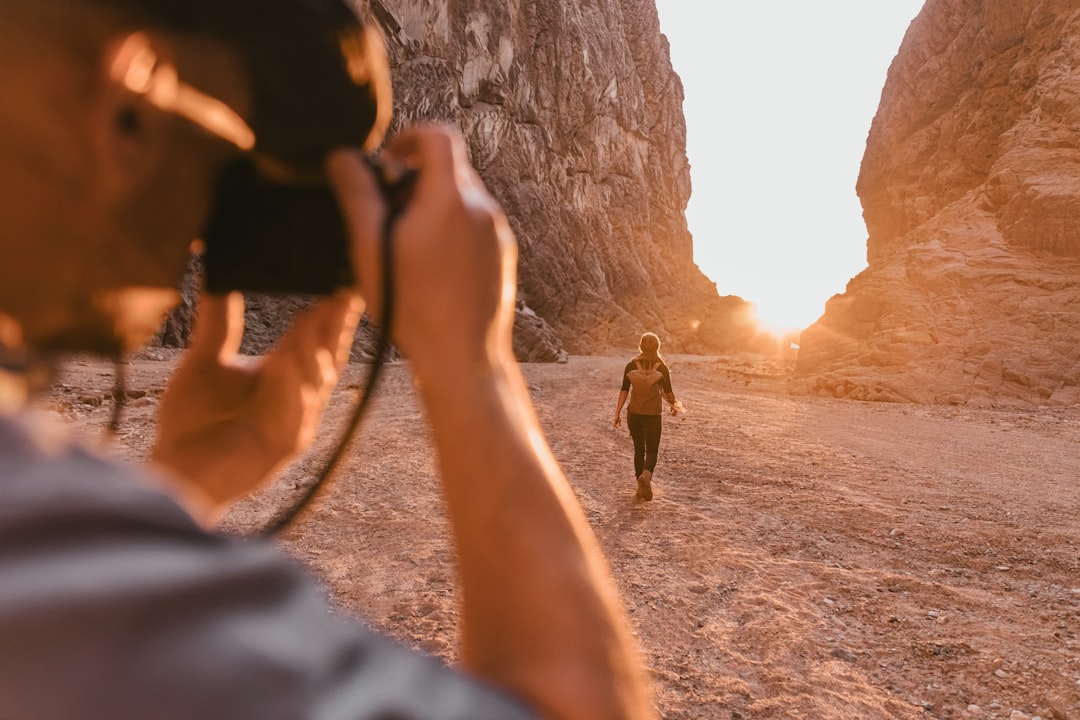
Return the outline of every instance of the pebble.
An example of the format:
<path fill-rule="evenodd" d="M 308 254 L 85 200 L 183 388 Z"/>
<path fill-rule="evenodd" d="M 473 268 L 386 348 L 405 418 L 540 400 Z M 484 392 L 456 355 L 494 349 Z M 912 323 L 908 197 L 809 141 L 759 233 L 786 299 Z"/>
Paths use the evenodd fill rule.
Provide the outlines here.
<path fill-rule="evenodd" d="M 967 705 L 966 712 L 967 714 L 974 717 L 979 717 L 984 715 L 984 713 L 980 706 L 975 704 Z"/>
<path fill-rule="evenodd" d="M 1008 677 L 1008 673 L 1002 669 L 998 668 L 1000 669 L 995 670 L 994 675 L 999 678 L 1004 678 Z"/>
<path fill-rule="evenodd" d="M 853 652 L 839 648 L 834 648 L 830 653 L 832 657 L 836 658 L 849 663 L 856 663 L 858 660 L 858 656 Z"/>

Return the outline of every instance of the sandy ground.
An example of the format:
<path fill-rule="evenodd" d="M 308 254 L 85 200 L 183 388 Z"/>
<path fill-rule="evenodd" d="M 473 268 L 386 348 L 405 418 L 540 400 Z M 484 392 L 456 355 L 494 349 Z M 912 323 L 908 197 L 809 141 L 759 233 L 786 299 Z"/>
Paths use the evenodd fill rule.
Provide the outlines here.
<path fill-rule="evenodd" d="M 656 687 L 656 703 L 662 718 L 754 719 L 999 718 L 1080 718 L 1080 409 L 976 409 L 863 403 L 788 396 L 784 368 L 755 358 L 670 357 L 674 384 L 689 413 L 666 421 L 651 504 L 636 500 L 629 437 L 610 425 L 624 358 L 573 357 L 568 364 L 523 366 L 545 430 L 609 558 Z M 453 661 L 457 620 L 453 550 L 448 541 L 427 431 L 404 365 L 394 365 L 332 489 L 283 539 L 284 547 L 320 575 L 345 612 L 357 614 L 402 641 Z M 230 532 L 253 532 L 320 468 L 367 369 L 354 364 L 329 410 L 319 445 L 264 492 L 239 504 L 223 525 Z M 157 400 L 175 361 L 172 355 L 152 351 L 128 366 L 130 398 L 115 450 L 131 459 L 141 459 L 150 443 Z M 77 359 L 43 406 L 92 435 L 101 432 L 109 411 L 110 366 Z"/>

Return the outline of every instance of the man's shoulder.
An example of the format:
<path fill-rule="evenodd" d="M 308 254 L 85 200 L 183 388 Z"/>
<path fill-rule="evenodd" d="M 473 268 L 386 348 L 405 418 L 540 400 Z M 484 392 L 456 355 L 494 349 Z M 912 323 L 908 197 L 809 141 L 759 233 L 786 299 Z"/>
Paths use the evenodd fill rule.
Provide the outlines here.
<path fill-rule="evenodd" d="M 179 525 L 191 529 L 197 527 L 188 514 L 170 497 L 153 486 L 147 473 L 139 468 L 100 455 L 60 430 L 37 422 L 31 417 L 0 418 L 0 496 L 0 526 L 16 521 L 25 526 L 41 524 L 45 526 L 58 515 L 72 517 L 80 514 L 106 516 L 152 516 L 174 528 Z"/>
<path fill-rule="evenodd" d="M 403 707 L 410 709 L 399 717 L 502 718 L 529 716 L 512 699 L 333 612 L 325 592 L 299 564 L 265 540 L 238 538 L 204 530 L 168 496 L 146 481 L 145 470 L 97 455 L 74 442 L 55 440 L 19 421 L 0 419 L 0 576 L 0 635 L 25 651 L 20 657 L 0 651 L 0 717 L 35 716 L 12 709 L 64 708 L 58 715 L 77 717 L 79 708 L 106 698 L 118 717 L 160 717 L 162 703 L 173 709 L 167 717 L 278 717 L 287 714 L 283 708 L 303 708 L 306 716 L 322 715 L 321 709 L 348 707 L 355 717 L 386 717 Z M 47 693 L 58 675 L 65 678 L 61 691 Z M 224 711 L 209 716 L 194 709 Z"/>

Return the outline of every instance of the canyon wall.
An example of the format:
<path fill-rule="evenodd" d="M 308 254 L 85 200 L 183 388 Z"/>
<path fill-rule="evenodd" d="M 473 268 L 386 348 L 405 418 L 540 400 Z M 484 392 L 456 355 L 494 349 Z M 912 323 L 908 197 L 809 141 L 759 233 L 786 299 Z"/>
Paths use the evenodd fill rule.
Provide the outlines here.
<path fill-rule="evenodd" d="M 737 297 L 721 297 L 695 264 L 684 212 L 691 190 L 682 106 L 683 88 L 671 65 L 667 41 L 661 33 L 654 0 L 592 0 L 570 4 L 555 0 L 370 0 L 363 8 L 381 25 L 387 38 L 394 78 L 395 125 L 428 120 L 449 122 L 463 129 L 474 165 L 507 213 L 520 245 L 519 309 L 514 338 L 539 333 L 573 353 L 627 352 L 645 329 L 658 331 L 670 351 L 715 352 L 747 348 L 755 331 L 745 303 Z"/>
<path fill-rule="evenodd" d="M 1080 135 L 1080 9 L 1074 0 L 929 0 L 909 28 L 886 79 L 880 106 L 871 128 L 857 186 L 868 231 L 867 268 L 827 303 L 823 317 L 803 333 L 792 391 L 856 399 L 965 404 L 1072 404 L 1080 401 Z"/>

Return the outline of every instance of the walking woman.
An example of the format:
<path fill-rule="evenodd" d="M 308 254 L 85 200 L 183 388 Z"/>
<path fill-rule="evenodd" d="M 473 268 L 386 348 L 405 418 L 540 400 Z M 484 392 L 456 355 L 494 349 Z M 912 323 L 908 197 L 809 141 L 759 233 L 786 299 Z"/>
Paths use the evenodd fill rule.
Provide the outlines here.
<path fill-rule="evenodd" d="M 657 459 L 657 455 L 662 429 L 663 397 L 672 405 L 671 414 L 675 416 L 678 406 L 672 389 L 669 369 L 659 353 L 660 341 L 656 334 L 647 331 L 641 337 L 639 343 L 640 353 L 627 364 L 624 370 L 613 426 L 620 427 L 621 413 L 628 396 L 627 426 L 634 443 L 634 464 L 638 487 L 637 497 L 647 501 L 653 498 L 651 483 Z"/>

